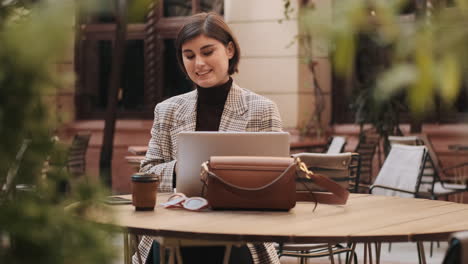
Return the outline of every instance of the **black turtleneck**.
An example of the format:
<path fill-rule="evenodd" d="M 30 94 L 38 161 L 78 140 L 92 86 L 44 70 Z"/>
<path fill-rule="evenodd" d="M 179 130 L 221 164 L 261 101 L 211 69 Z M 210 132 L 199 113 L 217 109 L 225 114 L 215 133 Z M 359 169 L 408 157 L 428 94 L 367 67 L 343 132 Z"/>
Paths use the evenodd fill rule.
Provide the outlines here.
<path fill-rule="evenodd" d="M 196 131 L 218 131 L 221 119 L 222 114 L 227 97 L 232 85 L 233 80 L 231 78 L 224 84 L 208 88 L 205 88 L 197 86 L 198 95 L 197 108 Z"/>

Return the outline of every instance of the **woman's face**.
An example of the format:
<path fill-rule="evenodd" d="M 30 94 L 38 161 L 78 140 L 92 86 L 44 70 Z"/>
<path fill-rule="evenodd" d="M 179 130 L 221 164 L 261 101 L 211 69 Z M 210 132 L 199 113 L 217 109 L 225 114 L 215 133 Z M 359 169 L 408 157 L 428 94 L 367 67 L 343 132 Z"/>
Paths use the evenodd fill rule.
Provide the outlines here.
<path fill-rule="evenodd" d="M 207 88 L 223 84 L 229 80 L 228 69 L 229 65 L 229 61 L 234 55 L 234 51 L 233 44 L 230 42 L 226 47 L 219 41 L 213 38 L 208 37 L 204 35 L 201 35 L 182 44 L 182 56 L 185 69 L 192 81 L 201 87 Z"/>

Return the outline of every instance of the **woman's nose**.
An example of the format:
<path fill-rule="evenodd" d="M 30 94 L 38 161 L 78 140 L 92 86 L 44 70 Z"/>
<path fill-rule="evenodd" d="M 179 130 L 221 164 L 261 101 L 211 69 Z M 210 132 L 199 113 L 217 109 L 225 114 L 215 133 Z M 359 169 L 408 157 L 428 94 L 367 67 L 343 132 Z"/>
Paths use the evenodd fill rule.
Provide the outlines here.
<path fill-rule="evenodd" d="M 197 56 L 195 60 L 195 66 L 201 66 L 205 65 L 205 61 L 204 60 L 201 56 Z"/>

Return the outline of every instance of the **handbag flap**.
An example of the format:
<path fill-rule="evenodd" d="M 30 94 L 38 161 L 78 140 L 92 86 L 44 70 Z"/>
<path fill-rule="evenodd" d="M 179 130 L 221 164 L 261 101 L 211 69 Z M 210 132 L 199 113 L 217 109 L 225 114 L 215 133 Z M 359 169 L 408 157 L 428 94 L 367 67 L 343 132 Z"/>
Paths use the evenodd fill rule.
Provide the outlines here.
<path fill-rule="evenodd" d="M 260 189 L 265 188 L 282 179 L 285 173 L 289 174 L 295 172 L 294 162 L 293 158 L 271 157 L 234 156 L 213 156 L 210 158 L 209 167 L 218 179 L 229 185 L 236 186 L 239 188 L 249 188 Z M 294 178 L 291 178 L 292 183 L 294 184 Z"/>
<path fill-rule="evenodd" d="M 298 157 L 310 168 L 316 169 L 317 168 L 329 170 L 348 170 L 352 157 L 352 153 L 346 153 L 332 154 L 314 153 L 302 153 L 294 154 L 293 157 Z"/>
<path fill-rule="evenodd" d="M 267 157 L 245 156 L 212 156 L 210 159 L 210 167 L 217 170 L 243 170 L 276 171 L 284 171 L 288 167 L 294 162 L 294 158 L 284 157 Z"/>

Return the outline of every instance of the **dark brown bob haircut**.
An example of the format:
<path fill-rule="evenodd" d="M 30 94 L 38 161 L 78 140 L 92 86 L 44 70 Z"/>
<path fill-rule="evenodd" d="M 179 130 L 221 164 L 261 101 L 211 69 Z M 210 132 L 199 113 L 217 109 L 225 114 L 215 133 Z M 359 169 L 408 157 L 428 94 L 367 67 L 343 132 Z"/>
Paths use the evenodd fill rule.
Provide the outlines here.
<path fill-rule="evenodd" d="M 202 35 L 218 40 L 227 47 L 230 41 L 233 43 L 234 51 L 234 56 L 229 61 L 228 74 L 231 75 L 238 71 L 238 65 L 240 58 L 240 48 L 238 43 L 231 30 L 220 15 L 211 12 L 209 13 L 199 13 L 192 16 L 189 19 L 179 31 L 176 41 L 176 54 L 178 63 L 184 73 L 187 74 L 183 63 L 182 52 L 182 45 L 186 42 Z"/>

